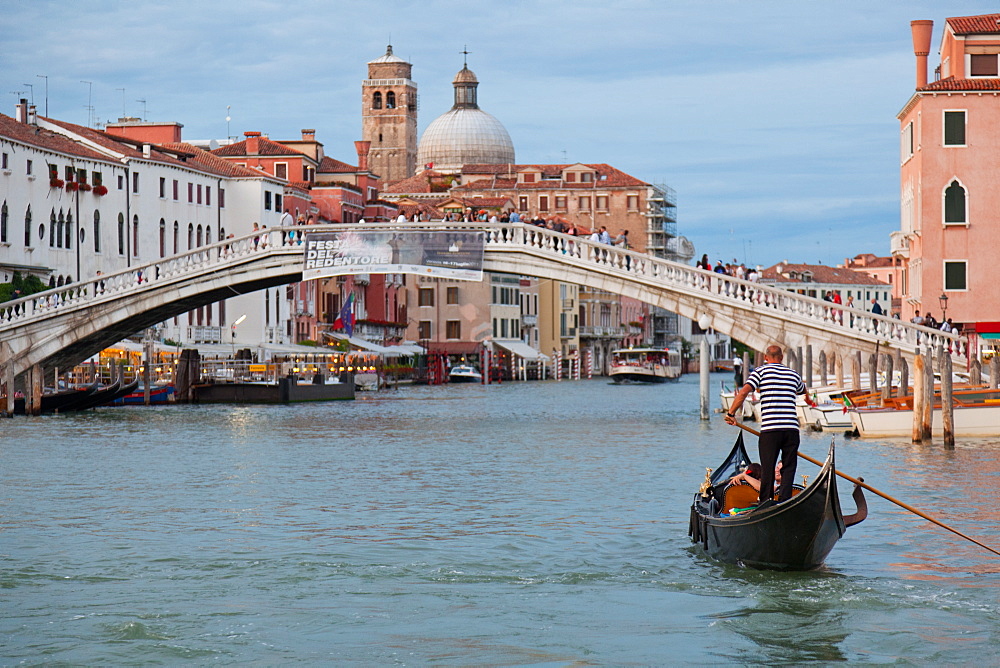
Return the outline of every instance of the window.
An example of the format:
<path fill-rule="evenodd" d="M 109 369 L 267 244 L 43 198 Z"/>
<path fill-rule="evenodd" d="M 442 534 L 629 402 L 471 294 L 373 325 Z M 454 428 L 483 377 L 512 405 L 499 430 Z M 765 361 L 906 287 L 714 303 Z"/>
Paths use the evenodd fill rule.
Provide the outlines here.
<path fill-rule="evenodd" d="M 197 184 L 196 194 L 197 204 L 202 204 L 202 193 L 203 189 L 201 184 Z"/>
<path fill-rule="evenodd" d="M 26 174 L 30 176 L 31 175 L 33 174 L 33 161 L 31 160 L 27 160 L 26 163 Z"/>
<path fill-rule="evenodd" d="M 264 191 L 264 209 L 268 211 L 272 210 L 272 193 L 269 191 Z"/>
<path fill-rule="evenodd" d="M 219 208 L 225 208 L 225 189 L 221 188 L 219 190 Z"/>
<path fill-rule="evenodd" d="M 179 253 L 179 222 L 175 220 L 173 227 L 173 254 Z"/>
<path fill-rule="evenodd" d="M 0 243 L 7 243 L 8 239 L 8 206 L 6 200 L 5 200 L 0 208 Z"/>
<path fill-rule="evenodd" d="M 93 171 L 92 174 L 92 178 L 93 186 L 95 187 L 103 185 L 103 177 L 101 172 Z"/>
<path fill-rule="evenodd" d="M 949 290 L 962 291 L 967 290 L 967 262 L 963 260 L 958 261 L 944 261 L 944 289 Z"/>
<path fill-rule="evenodd" d="M 901 134 L 901 162 L 905 162 L 913 155 L 914 147 L 913 122 L 909 122 L 904 128 Z"/>
<path fill-rule="evenodd" d="M 944 146 L 966 146 L 966 111 L 944 111 Z"/>
<path fill-rule="evenodd" d="M 139 219 L 137 215 L 134 215 L 132 225 L 132 253 L 133 257 L 139 257 Z"/>
<path fill-rule="evenodd" d="M 166 198 L 166 177 L 159 177 L 159 198 Z"/>
<path fill-rule="evenodd" d="M 282 209 L 282 195 L 277 193 L 274 194 L 275 202 L 274 210 L 280 212 Z"/>
<path fill-rule="evenodd" d="M 212 188 L 209 186 L 205 186 L 205 203 L 207 206 L 211 206 L 211 198 Z"/>
<path fill-rule="evenodd" d="M 529 207 L 528 202 L 528 196 L 519 196 L 519 211 L 523 212 L 527 212 Z"/>
<path fill-rule="evenodd" d="M 419 288 L 418 293 L 418 306 L 434 306 L 434 288 Z"/>
<path fill-rule="evenodd" d="M 120 190 L 124 190 L 124 179 L 125 179 L 124 175 L 119 174 L 118 176 L 117 174 L 117 189 Z"/>
<path fill-rule="evenodd" d="M 190 182 L 188 184 L 188 191 L 187 195 L 189 203 L 193 203 L 194 199 L 194 184 Z"/>
<path fill-rule="evenodd" d="M 30 204 L 26 209 L 24 223 L 24 243 L 25 247 L 31 247 L 31 232 L 32 216 Z"/>
<path fill-rule="evenodd" d="M 581 173 L 581 182 L 585 183 L 589 183 L 593 181 L 593 174 L 589 172 Z"/>
<path fill-rule="evenodd" d="M 372 100 L 372 109 L 382 109 L 382 93 L 377 91 L 373 93 Z"/>
<path fill-rule="evenodd" d="M 534 183 L 536 179 L 535 180 L 536 175 L 533 173 L 527 173 L 522 175 L 522 182 L 527 183 Z"/>
<path fill-rule="evenodd" d="M 93 226 L 94 248 L 95 253 L 101 253 L 100 228 L 100 212 L 96 209 L 94 213 Z"/>
<path fill-rule="evenodd" d="M 275 163 L 275 176 L 282 179 L 287 179 L 287 175 L 288 167 L 287 163 Z"/>
<path fill-rule="evenodd" d="M 166 225 L 165 221 L 162 217 L 159 222 L 159 254 L 161 258 L 166 256 Z"/>
<path fill-rule="evenodd" d="M 55 233 L 57 220 L 56 215 L 54 209 L 50 212 L 50 223 L 49 228 L 52 233 L 50 233 L 50 247 L 55 247 L 55 237 L 57 236 Z"/>
<path fill-rule="evenodd" d="M 567 208 L 567 196 L 560 196 L 556 195 L 555 198 L 555 209 L 558 211 L 565 211 Z"/>
<path fill-rule="evenodd" d="M 119 212 L 118 221 L 118 255 L 125 255 L 125 222 L 124 215 Z"/>
<path fill-rule="evenodd" d="M 132 177 L 132 194 L 139 194 L 139 172 L 133 172 Z"/>
<path fill-rule="evenodd" d="M 458 287 L 447 287 L 446 303 L 452 305 L 456 305 L 459 303 L 458 299 L 459 295 L 459 291 Z"/>
<path fill-rule="evenodd" d="M 591 207 L 591 198 L 588 196 L 580 196 L 579 199 L 579 209 L 585 211 L 589 211 Z"/>
<path fill-rule="evenodd" d="M 951 183 L 945 191 L 944 198 L 944 224 L 967 224 L 966 192 L 957 180 Z"/>
<path fill-rule="evenodd" d="M 571 183 L 576 182 L 576 173 L 574 172 L 568 172 L 565 176 L 565 181 Z"/>
<path fill-rule="evenodd" d="M 549 200 L 548 196 L 543 195 L 539 197 L 539 203 L 538 207 L 540 211 L 549 211 Z"/>
<path fill-rule="evenodd" d="M 9 167 L 9 154 L 5 152 L 6 153 L 2 153 L 2 158 L 0 158 L 0 168 L 7 170 Z"/>
<path fill-rule="evenodd" d="M 596 209 L 600 211 L 608 211 L 608 195 L 596 195 Z"/>
<path fill-rule="evenodd" d="M 175 202 L 179 199 L 179 182 L 175 179 L 172 183 L 172 197 Z"/>
<path fill-rule="evenodd" d="M 446 323 L 446 339 L 455 339 L 453 340 L 461 339 L 461 321 L 455 320 L 448 320 Z"/>
<path fill-rule="evenodd" d="M 418 340 L 426 340 L 431 339 L 432 335 L 432 322 L 425 320 L 423 321 L 419 321 L 418 326 Z"/>
<path fill-rule="evenodd" d="M 631 194 L 627 196 L 627 209 L 630 211 L 638 211 L 638 195 Z"/>
<path fill-rule="evenodd" d="M 998 59 L 997 54 L 970 54 L 970 77 L 998 77 Z"/>
<path fill-rule="evenodd" d="M 64 244 L 67 249 L 72 248 L 72 240 L 73 220 L 72 211 L 67 214 L 66 222 L 64 230 Z"/>
<path fill-rule="evenodd" d="M 386 93 L 386 109 L 394 109 L 396 106 L 395 94 L 392 90 Z"/>

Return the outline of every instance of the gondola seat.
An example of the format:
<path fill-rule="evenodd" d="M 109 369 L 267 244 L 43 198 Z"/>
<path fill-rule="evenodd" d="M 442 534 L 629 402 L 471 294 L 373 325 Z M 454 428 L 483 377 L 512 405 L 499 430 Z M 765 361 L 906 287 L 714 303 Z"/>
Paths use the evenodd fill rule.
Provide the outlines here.
<path fill-rule="evenodd" d="M 728 514 L 732 508 L 745 508 L 757 503 L 759 495 L 758 491 L 754 487 L 749 484 L 741 482 L 741 483 L 730 485 L 724 490 L 721 514 Z"/>

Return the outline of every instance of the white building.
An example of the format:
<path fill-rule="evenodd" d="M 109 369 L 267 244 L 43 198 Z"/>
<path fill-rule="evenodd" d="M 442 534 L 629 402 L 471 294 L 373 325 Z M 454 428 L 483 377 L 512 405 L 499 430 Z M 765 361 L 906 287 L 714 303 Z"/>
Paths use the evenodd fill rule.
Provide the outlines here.
<path fill-rule="evenodd" d="M 36 276 L 53 287 L 102 274 L 113 273 L 251 231 L 254 221 L 270 227 L 279 225 L 285 180 L 230 163 L 181 142 L 154 144 L 37 116 L 33 107 L 22 100 L 13 119 L 0 113 L 0 281 L 9 282 L 15 271 Z M 284 286 L 219 302 L 171 319 L 158 327 L 161 337 L 181 342 L 231 342 L 232 323 L 241 316 L 248 316 L 236 329 L 235 343 L 242 345 L 289 342 L 289 306 Z"/>

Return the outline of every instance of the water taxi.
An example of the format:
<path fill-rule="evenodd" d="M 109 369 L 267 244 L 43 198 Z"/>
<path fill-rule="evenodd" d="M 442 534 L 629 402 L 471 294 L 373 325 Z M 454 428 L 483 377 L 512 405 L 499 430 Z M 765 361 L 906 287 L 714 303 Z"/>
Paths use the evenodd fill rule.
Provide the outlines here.
<path fill-rule="evenodd" d="M 610 372 L 610 376 L 615 383 L 629 382 L 662 383 L 668 380 L 677 380 L 681 374 L 681 356 L 679 352 L 665 348 L 630 348 L 613 350 Z"/>

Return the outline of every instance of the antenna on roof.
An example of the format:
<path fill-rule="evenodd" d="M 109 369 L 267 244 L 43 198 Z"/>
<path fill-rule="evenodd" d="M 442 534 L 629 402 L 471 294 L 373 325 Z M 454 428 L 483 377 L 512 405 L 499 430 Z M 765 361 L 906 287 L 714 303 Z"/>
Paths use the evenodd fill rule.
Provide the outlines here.
<path fill-rule="evenodd" d="M 140 102 L 143 106 L 143 110 L 142 119 L 145 122 L 147 119 L 147 115 L 146 100 L 144 99 L 137 99 L 136 102 Z"/>

